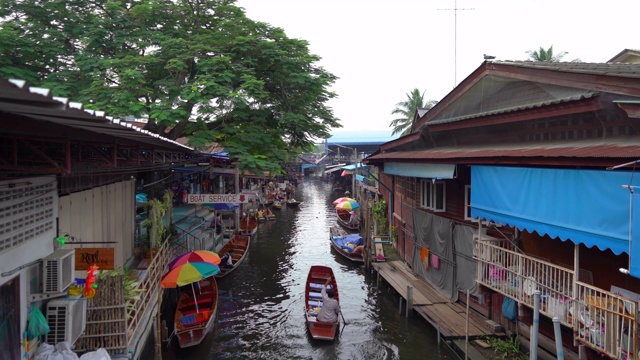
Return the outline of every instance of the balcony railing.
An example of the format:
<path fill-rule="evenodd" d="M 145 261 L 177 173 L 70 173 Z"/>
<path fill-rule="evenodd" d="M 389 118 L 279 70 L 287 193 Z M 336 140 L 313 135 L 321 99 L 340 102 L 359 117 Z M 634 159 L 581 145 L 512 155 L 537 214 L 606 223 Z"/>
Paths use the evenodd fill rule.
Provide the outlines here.
<path fill-rule="evenodd" d="M 166 266 L 169 261 L 169 255 L 170 245 L 166 240 L 153 256 L 147 268 L 139 279 L 137 289 L 145 289 L 141 292 L 139 300 L 128 300 L 126 313 L 127 317 L 127 326 L 128 342 L 131 343 L 133 334 L 135 333 L 136 328 L 140 322 L 150 315 L 146 313 L 158 302 L 158 292 L 160 289 L 161 279 Z"/>
<path fill-rule="evenodd" d="M 577 332 L 576 336 L 577 340 L 613 358 L 620 359 L 633 359 L 638 350 L 637 341 L 637 303 L 633 301 L 583 283 L 577 282 L 577 291 L 579 300 L 570 314 L 579 314 L 575 319 Z"/>
<path fill-rule="evenodd" d="M 613 358 L 620 359 L 634 358 L 631 354 L 637 354 L 637 307 L 635 302 L 618 295 L 599 289 L 587 284 L 576 281 L 574 271 L 545 261 L 504 248 L 490 241 L 481 240 L 476 242 L 477 275 L 479 283 L 530 307 L 534 306 L 534 291 L 538 289 L 541 293 L 540 313 L 551 318 L 558 317 L 563 325 L 573 328 L 577 340 L 590 347 Z M 578 296 L 572 296 L 575 290 Z"/>

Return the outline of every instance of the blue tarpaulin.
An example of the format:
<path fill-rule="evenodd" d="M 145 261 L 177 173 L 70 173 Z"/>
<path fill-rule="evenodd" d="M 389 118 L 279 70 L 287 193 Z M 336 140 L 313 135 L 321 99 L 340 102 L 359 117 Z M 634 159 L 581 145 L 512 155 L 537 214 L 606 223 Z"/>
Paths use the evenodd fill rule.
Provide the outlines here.
<path fill-rule="evenodd" d="M 350 252 L 351 248 L 347 247 L 345 243 L 350 242 L 356 244 L 356 246 L 363 245 L 363 238 L 358 234 L 348 234 L 348 235 L 341 237 L 343 236 L 334 236 L 333 241 L 340 247 Z"/>
<path fill-rule="evenodd" d="M 626 171 L 526 168 L 490 166 L 471 166 L 471 216 L 518 227 L 523 230 L 566 240 L 589 247 L 596 246 L 602 250 L 609 249 L 616 254 L 629 253 L 630 215 L 629 190 L 622 188 L 622 184 L 638 186 L 640 182 L 640 176 L 633 177 L 633 172 Z M 634 219 L 632 226 L 640 232 L 640 219 Z"/>

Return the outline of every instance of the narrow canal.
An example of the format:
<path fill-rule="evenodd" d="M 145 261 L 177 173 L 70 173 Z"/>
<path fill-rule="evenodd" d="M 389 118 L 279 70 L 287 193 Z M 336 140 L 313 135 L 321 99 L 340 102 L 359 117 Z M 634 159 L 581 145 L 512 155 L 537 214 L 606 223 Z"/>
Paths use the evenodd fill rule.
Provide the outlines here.
<path fill-rule="evenodd" d="M 328 229 L 336 218 L 331 202 L 342 194 L 332 193 L 331 185 L 318 180 L 305 179 L 296 190 L 295 198 L 304 202 L 297 208 L 273 209 L 277 216 L 277 221 L 258 224 L 258 234 L 253 238 L 247 260 L 236 271 L 223 279 L 219 279 L 220 299 L 217 322 L 213 331 L 200 346 L 180 350 L 175 341 L 168 347 L 163 344 L 163 359 L 428 359 L 433 360 L 453 358 L 447 350 L 438 346 L 436 332 L 417 316 L 407 319 L 398 313 L 398 299 L 384 284 L 380 292 L 375 286 L 375 281 L 365 270 L 363 266 L 351 263 L 332 250 L 328 240 Z M 307 333 L 304 317 L 304 286 L 309 267 L 315 264 L 332 266 L 339 285 L 341 305 L 347 323 L 341 330 L 335 342 L 314 342 Z"/>

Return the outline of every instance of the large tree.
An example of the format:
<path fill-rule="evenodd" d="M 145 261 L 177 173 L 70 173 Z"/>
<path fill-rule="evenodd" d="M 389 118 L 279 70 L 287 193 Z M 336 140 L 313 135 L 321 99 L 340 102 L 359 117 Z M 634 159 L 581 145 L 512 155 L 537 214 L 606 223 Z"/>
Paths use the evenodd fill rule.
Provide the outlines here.
<path fill-rule="evenodd" d="M 144 128 L 172 139 L 187 136 L 191 146 L 199 147 L 218 141 L 237 160 L 242 169 L 252 171 L 278 171 L 279 163 L 290 154 L 310 148 L 316 138 L 327 138 L 331 128 L 341 126 L 327 102 L 337 95 L 328 90 L 337 78 L 315 63 L 321 58 L 309 53 L 307 41 L 288 38 L 282 29 L 248 19 L 243 10 L 235 6 L 235 0 L 20 0 L 0 0 L 0 76 L 25 79 L 36 85 L 51 88 L 55 95 L 68 97 L 115 117 L 132 116 L 149 121 Z"/>
<path fill-rule="evenodd" d="M 431 109 L 438 102 L 434 100 L 425 100 L 423 91 L 422 94 L 419 89 L 415 88 L 411 92 L 406 94 L 407 100 L 397 103 L 395 108 L 391 114 L 396 115 L 401 115 L 401 117 L 391 121 L 389 126 L 393 128 L 392 136 L 399 132 L 403 136 L 409 134 L 415 114 L 418 109 Z"/>
<path fill-rule="evenodd" d="M 529 56 L 529 59 L 533 61 L 548 62 L 557 62 L 561 61 L 563 57 L 568 53 L 564 51 L 554 55 L 553 48 L 552 44 L 546 51 L 542 46 L 536 51 L 531 50 L 526 52 Z"/>

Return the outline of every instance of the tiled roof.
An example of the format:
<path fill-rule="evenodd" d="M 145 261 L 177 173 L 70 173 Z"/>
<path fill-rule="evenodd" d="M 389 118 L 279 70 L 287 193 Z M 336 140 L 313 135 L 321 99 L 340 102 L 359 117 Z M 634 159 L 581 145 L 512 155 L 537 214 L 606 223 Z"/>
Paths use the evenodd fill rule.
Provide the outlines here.
<path fill-rule="evenodd" d="M 443 160 L 489 158 L 531 158 L 535 157 L 564 158 L 617 158 L 640 159 L 640 142 L 636 139 L 623 139 L 591 140 L 568 142 L 550 142 L 522 143 L 503 145 L 490 145 L 455 147 L 443 147 L 416 151 L 380 153 L 367 158 L 367 160 L 405 161 L 410 160 Z"/>
<path fill-rule="evenodd" d="M 614 76 L 633 78 L 640 78 L 640 64 L 624 63 L 596 63 L 574 62 L 557 62 L 535 61 L 492 61 L 492 64 L 502 64 L 517 67 L 536 69 L 540 69 L 573 73 Z"/>

